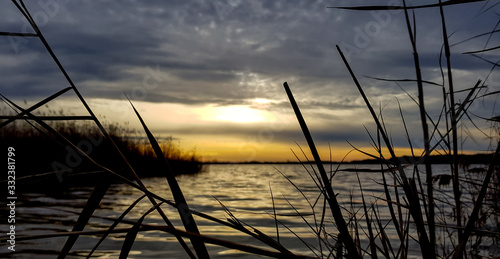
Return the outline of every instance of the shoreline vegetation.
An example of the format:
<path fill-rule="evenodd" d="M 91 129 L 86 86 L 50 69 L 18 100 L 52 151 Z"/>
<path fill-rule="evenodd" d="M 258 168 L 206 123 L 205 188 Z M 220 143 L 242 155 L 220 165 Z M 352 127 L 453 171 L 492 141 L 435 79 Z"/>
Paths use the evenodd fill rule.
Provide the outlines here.
<path fill-rule="evenodd" d="M 16 175 L 19 183 L 19 188 L 24 188 L 28 190 L 59 190 L 76 185 L 95 185 L 106 173 L 71 146 L 56 141 L 39 128 L 32 127 L 27 123 L 17 122 L 0 130 L 0 142 L 6 151 L 8 146 L 15 148 L 19 160 Z M 106 141 L 97 128 L 88 123 L 69 121 L 51 123 L 53 128 L 94 160 L 103 166 L 119 171 L 125 170 L 123 164 L 110 143 Z M 109 135 L 121 151 L 127 160 L 137 171 L 138 177 L 154 177 L 163 176 L 160 163 L 153 149 L 147 145 L 147 137 L 142 137 L 135 131 L 115 123 L 110 123 L 104 126 L 108 129 Z M 201 157 L 197 155 L 195 150 L 185 151 L 180 147 L 180 143 L 171 136 L 157 139 L 166 159 L 174 174 L 195 174 L 203 171 L 203 165 Z M 131 181 L 131 177 L 126 177 Z"/>

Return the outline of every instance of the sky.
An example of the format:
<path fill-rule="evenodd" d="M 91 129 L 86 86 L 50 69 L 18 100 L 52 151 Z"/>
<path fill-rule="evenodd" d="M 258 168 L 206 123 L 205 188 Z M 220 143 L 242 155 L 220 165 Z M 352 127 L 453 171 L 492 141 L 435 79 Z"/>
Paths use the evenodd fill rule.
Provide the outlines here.
<path fill-rule="evenodd" d="M 154 134 L 160 137 L 172 136 L 186 150 L 194 149 L 206 161 L 297 161 L 294 153 L 304 160 L 300 147 L 307 151 L 307 146 L 283 87 L 283 82 L 288 82 L 324 160 L 353 160 L 367 158 L 357 151 L 348 153 L 355 147 L 373 153 L 370 135 L 376 136 L 375 125 L 336 48 L 340 45 L 375 110 L 381 113 L 393 144 L 401 154 L 408 154 L 409 141 L 417 150 L 423 146 L 418 107 L 409 95 L 417 99 L 416 82 L 395 82 L 376 80 L 369 77 L 392 79 L 416 79 L 412 51 L 403 11 L 398 10 L 362 11 L 345 10 L 327 7 L 366 5 L 399 5 L 400 1 L 287 1 L 283 0 L 267 1 L 220 0 L 202 1 L 121 1 L 27 0 L 26 4 L 48 42 L 83 96 L 95 112 L 104 122 L 117 122 L 140 130 L 139 123 L 124 95 L 129 96 Z M 499 37 L 496 33 L 477 36 L 497 29 L 499 7 L 496 1 L 483 1 L 459 6 L 448 6 L 445 12 L 451 50 L 454 83 L 457 91 L 471 88 L 480 78 L 486 84 L 480 95 L 500 90 L 500 76 L 492 64 L 500 60 L 499 52 L 494 50 L 474 55 L 462 53 L 498 46 Z M 0 93 L 27 107 L 69 85 L 38 39 L 1 36 L 0 41 Z M 423 79 L 437 84 L 424 84 L 425 106 L 430 117 L 437 122 L 443 106 L 442 84 L 447 82 L 439 69 L 443 41 L 439 9 L 415 9 L 416 37 Z M 498 116 L 497 95 L 490 95 L 476 101 L 468 110 L 478 129 L 466 117 L 458 126 L 464 152 L 477 152 L 491 150 L 491 123 L 478 118 Z M 10 0 L 0 2 L 0 32 L 34 32 Z M 74 94 L 68 93 L 50 103 L 49 110 L 63 109 L 65 114 L 86 115 L 85 111 Z M 408 5 L 437 3 L 435 1 L 408 1 Z M 457 93 L 457 103 L 461 102 L 467 95 L 466 91 Z M 406 137 L 399 106 L 410 136 Z"/>

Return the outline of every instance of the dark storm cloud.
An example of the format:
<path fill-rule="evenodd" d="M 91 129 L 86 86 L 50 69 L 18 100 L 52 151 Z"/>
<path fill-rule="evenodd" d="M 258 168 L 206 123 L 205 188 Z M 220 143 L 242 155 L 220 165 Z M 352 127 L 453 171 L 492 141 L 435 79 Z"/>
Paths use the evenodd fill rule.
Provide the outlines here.
<path fill-rule="evenodd" d="M 273 2 L 257 2 L 229 1 L 224 3 L 230 10 L 225 13 L 218 12 L 218 1 L 180 1 L 176 2 L 144 1 L 132 2 L 89 1 L 79 2 L 70 1 L 60 6 L 59 12 L 49 19 L 41 28 L 54 50 L 76 82 L 81 82 L 98 80 L 103 82 L 136 81 L 140 83 L 141 75 L 132 75 L 126 69 L 158 65 L 172 76 L 185 81 L 203 81 L 206 89 L 202 95 L 211 101 L 211 97 L 230 92 L 231 86 L 239 82 L 231 71 L 247 71 L 277 76 L 305 76 L 324 77 L 329 76 L 331 64 L 325 61 L 333 51 L 327 43 L 330 39 L 324 26 L 329 22 L 325 5 L 320 3 L 279 1 Z M 25 25 L 18 16 L 17 24 L 12 22 L 7 26 L 9 31 L 25 30 Z M 14 56 L 24 52 L 32 52 L 31 43 L 25 43 L 23 38 L 23 44 L 17 46 L 18 54 L 7 53 Z M 114 96 L 101 96 L 102 91 L 86 85 L 89 96 L 112 98 Z M 48 80 L 58 76 L 58 70 L 52 71 L 38 71 Z M 227 86 L 218 86 L 222 91 L 211 91 L 209 85 L 225 81 Z M 44 8 L 35 4 L 31 4 L 32 13 L 44 13 Z M 200 94 L 192 98 L 203 99 Z M 3 41 L 8 48 L 9 42 Z"/>
<path fill-rule="evenodd" d="M 198 82 L 196 87 L 205 89 L 192 99 L 211 101 L 216 96 L 223 99 L 225 93 L 231 93 L 227 98 L 234 98 L 234 86 L 240 79 L 234 72 L 246 71 L 260 74 L 276 80 L 294 77 L 307 77 L 310 81 L 321 82 L 325 80 L 345 80 L 345 70 L 340 64 L 334 45 L 343 42 L 354 44 L 359 29 L 370 37 L 368 46 L 360 49 L 360 53 L 353 56 L 353 65 L 363 74 L 374 76 L 381 74 L 412 75 L 413 60 L 401 13 L 392 15 L 387 25 L 379 23 L 380 33 L 372 37 L 364 28 L 371 22 L 377 22 L 376 15 L 366 12 L 357 12 L 325 8 L 328 6 L 354 4 L 349 2 L 305 1 L 122 1 L 61 1 L 58 11 L 51 18 L 49 10 L 51 1 L 32 3 L 28 6 L 34 14 L 46 14 L 47 20 L 40 18 L 40 22 L 45 22 L 42 29 L 54 50 L 74 79 L 89 88 L 86 93 L 92 97 L 119 98 L 119 94 L 104 96 L 99 86 L 85 85 L 84 81 L 125 82 L 136 85 L 141 83 L 142 75 L 130 73 L 131 69 L 158 65 L 172 77 L 185 82 L 185 89 L 191 89 L 190 82 Z M 418 19 L 420 38 L 429 33 L 433 37 L 421 42 L 424 46 L 430 44 L 429 52 L 424 47 L 420 56 L 422 66 L 431 70 L 438 67 L 440 46 L 439 29 L 433 26 L 435 19 Z M 456 68 L 467 69 L 477 68 L 481 61 L 476 58 L 459 55 L 454 59 Z M 25 30 L 25 25 L 20 16 L 11 14 L 5 27 L 10 31 Z M 50 66 L 42 70 L 29 70 L 31 76 L 42 75 L 48 81 L 60 75 L 56 68 L 49 72 Z M 462 24 L 454 18 L 462 14 L 464 8 L 454 8 L 456 12 L 449 14 L 451 29 Z M 18 45 L 20 53 L 33 51 L 34 40 L 29 39 L 29 43 Z M 3 38 L 2 51 L 8 55 L 16 56 L 8 48 L 11 43 Z M 436 12 L 437 11 L 417 11 L 417 19 Z M 394 47 L 384 50 L 376 49 L 381 44 L 388 45 L 388 40 Z M 243 99 L 252 92 L 247 89 L 239 98 Z M 40 58 L 31 65 L 44 61 Z M 197 93 L 188 90 L 191 96 Z M 157 98 L 146 101 L 161 101 Z M 480 24 L 488 24 L 481 19 Z M 42 51 L 39 45 L 35 50 Z"/>

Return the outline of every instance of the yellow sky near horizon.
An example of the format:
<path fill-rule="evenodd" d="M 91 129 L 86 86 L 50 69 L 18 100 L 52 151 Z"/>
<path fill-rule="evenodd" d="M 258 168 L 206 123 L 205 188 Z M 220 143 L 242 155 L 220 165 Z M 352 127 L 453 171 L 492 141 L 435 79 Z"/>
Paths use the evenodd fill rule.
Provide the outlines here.
<path fill-rule="evenodd" d="M 185 153 L 193 151 L 205 162 L 217 161 L 222 162 L 247 162 L 251 161 L 270 162 L 298 162 L 297 155 L 300 160 L 305 161 L 312 158 L 309 149 L 294 115 L 290 108 L 289 112 L 279 113 L 265 108 L 273 102 L 265 99 L 249 99 L 247 105 L 234 105 L 218 106 L 213 104 L 197 105 L 191 105 L 168 103 L 155 103 L 134 101 L 135 106 L 156 138 L 172 137 Z M 365 141 L 354 141 L 347 139 L 339 139 L 332 142 L 327 142 L 315 139 L 318 150 L 323 161 L 350 161 L 370 159 L 367 155 L 355 150 L 349 145 L 348 141 L 364 152 L 376 155 L 376 150 L 370 145 L 368 135 Z M 89 99 L 89 105 L 104 123 L 117 122 L 137 130 L 141 134 L 143 130 L 129 103 L 124 100 Z M 75 115 L 87 114 L 79 103 L 66 99 L 53 101 L 48 109 L 57 110 L 63 106 L 65 111 Z M 404 147 L 396 147 L 397 156 L 411 155 L 411 149 Z M 314 138 L 317 129 L 325 126 L 313 120 L 309 125 Z M 362 129 L 364 121 L 358 116 L 352 123 Z M 336 122 L 344 120 L 339 112 Z M 415 154 L 419 156 L 423 150 L 415 149 Z M 344 116 L 352 117 L 353 109 Z M 384 154 L 388 159 L 389 153 L 384 150 Z M 304 158 L 303 151 L 309 158 Z"/>

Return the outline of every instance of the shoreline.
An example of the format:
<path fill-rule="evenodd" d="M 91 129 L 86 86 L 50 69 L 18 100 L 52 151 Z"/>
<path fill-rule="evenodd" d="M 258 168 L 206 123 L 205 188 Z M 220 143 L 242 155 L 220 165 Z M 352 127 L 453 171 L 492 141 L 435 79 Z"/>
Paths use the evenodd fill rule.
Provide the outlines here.
<path fill-rule="evenodd" d="M 478 154 L 464 155 L 458 155 L 459 162 L 461 165 L 480 164 L 490 164 L 492 161 L 493 153 L 476 153 Z M 209 161 L 207 162 L 201 162 L 199 163 L 207 165 L 214 164 L 315 164 L 315 161 Z M 322 161 L 323 164 L 380 164 L 383 160 L 371 159 L 366 159 L 364 160 L 342 161 Z M 430 164 L 451 164 L 453 157 L 450 155 L 433 155 L 429 156 Z M 418 160 L 418 158 L 413 158 L 409 156 L 402 156 L 397 158 L 404 163 L 402 164 L 424 164 L 423 160 Z"/>

